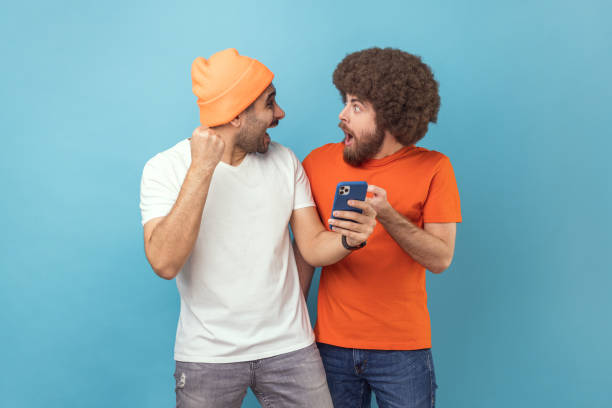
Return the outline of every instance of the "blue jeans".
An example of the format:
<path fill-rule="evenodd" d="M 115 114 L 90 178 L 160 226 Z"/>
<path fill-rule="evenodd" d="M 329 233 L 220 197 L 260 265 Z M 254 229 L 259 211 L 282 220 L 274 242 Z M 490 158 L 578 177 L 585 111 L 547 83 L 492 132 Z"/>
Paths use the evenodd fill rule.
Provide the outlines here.
<path fill-rule="evenodd" d="M 214 363 L 176 362 L 176 370 L 174 375 L 176 382 L 176 408 L 239 408 L 250 386 L 263 408 L 289 407 L 293 408 L 302 407 L 332 408 L 332 403 L 326 382 L 326 378 L 317 346 L 313 343 L 305 348 L 272 357 L 257 360 L 232 363 Z"/>
<path fill-rule="evenodd" d="M 369 408 L 372 390 L 380 408 L 431 408 L 435 406 L 435 391 L 437 387 L 435 377 L 431 349 L 413 350 L 385 350 L 351 349 L 339 347 L 318 342 L 319 349 L 326 373 L 329 388 L 335 408 Z"/>

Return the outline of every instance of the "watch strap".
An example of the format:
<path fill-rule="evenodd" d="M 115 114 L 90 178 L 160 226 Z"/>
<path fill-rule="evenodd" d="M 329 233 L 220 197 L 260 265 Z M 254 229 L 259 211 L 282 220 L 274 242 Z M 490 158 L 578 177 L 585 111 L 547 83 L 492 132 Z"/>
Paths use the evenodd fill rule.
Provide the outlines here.
<path fill-rule="evenodd" d="M 351 251 L 362 248 L 366 245 L 366 241 L 363 242 L 357 246 L 350 246 L 347 241 L 345 235 L 342 235 L 341 241 L 344 248 Z"/>

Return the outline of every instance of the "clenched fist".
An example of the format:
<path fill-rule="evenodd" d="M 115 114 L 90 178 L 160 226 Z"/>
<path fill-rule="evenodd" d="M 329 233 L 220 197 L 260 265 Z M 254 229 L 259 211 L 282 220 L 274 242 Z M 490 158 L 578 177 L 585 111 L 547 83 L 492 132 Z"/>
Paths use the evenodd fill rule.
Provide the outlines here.
<path fill-rule="evenodd" d="M 213 171 L 221 159 L 222 158 L 225 146 L 223 139 L 212 130 L 204 126 L 201 126 L 195 129 L 190 140 L 191 152 L 191 166 L 196 169 L 204 171 Z"/>

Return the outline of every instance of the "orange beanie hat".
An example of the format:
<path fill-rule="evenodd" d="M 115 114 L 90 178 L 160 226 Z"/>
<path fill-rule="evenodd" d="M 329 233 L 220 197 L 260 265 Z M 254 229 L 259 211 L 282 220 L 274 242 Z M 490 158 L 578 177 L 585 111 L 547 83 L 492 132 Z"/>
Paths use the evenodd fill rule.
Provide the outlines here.
<path fill-rule="evenodd" d="M 265 66 L 257 60 L 244 56 L 239 55 L 236 49 L 230 48 L 214 54 L 207 60 L 201 57 L 196 58 L 193 63 L 191 73 L 194 93 L 197 97 L 197 103 L 200 109 L 200 121 L 202 125 L 210 127 L 221 125 L 229 122 L 256 100 L 272 81 L 274 74 Z"/>

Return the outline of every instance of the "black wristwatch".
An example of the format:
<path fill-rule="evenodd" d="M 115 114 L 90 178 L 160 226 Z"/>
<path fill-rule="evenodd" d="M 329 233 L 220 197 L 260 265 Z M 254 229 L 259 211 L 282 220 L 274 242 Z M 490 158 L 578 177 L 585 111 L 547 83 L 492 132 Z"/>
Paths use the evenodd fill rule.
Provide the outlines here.
<path fill-rule="evenodd" d="M 345 249 L 353 251 L 364 247 L 366 245 L 366 241 L 363 242 L 357 246 L 351 246 L 347 243 L 346 236 L 342 235 L 341 242 L 342 240 L 342 245 L 343 245 Z"/>

